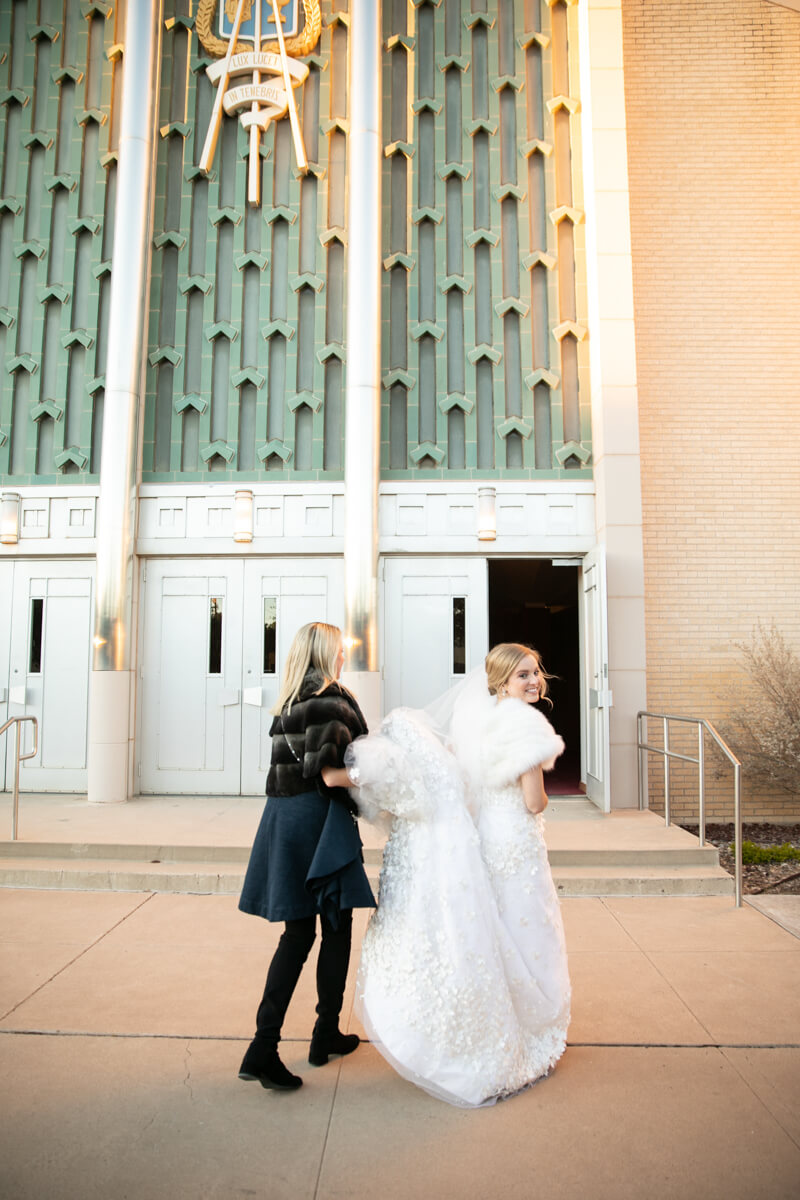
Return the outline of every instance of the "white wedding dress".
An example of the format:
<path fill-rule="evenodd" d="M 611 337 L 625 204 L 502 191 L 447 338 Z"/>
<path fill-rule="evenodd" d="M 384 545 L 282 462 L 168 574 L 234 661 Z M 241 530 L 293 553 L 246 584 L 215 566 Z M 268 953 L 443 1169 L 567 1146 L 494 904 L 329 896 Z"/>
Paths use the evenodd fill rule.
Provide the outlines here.
<path fill-rule="evenodd" d="M 483 861 L 487 867 L 501 922 L 520 955 L 527 973 L 538 981 L 544 1000 L 527 1029 L 529 1034 L 555 1061 L 564 1050 L 570 1011 L 570 986 L 561 909 L 550 870 L 544 836 L 545 815 L 529 813 L 525 805 L 519 777 L 534 765 L 550 769 L 565 746 L 542 713 L 520 699 L 508 698 L 501 701 L 482 690 L 477 699 L 473 696 L 456 705 L 451 730 L 454 751 L 470 781 Z M 527 1013 L 522 1011 L 519 1018 L 525 1026 Z"/>
<path fill-rule="evenodd" d="M 388 829 L 377 909 L 365 934 L 357 985 L 357 1009 L 370 1039 L 400 1074 L 440 1099 L 462 1106 L 489 1104 L 534 1082 L 551 1069 L 564 1049 L 568 1008 L 561 986 L 545 977 L 552 957 L 548 949 L 541 963 L 534 945 L 551 896 L 540 887 L 544 876 L 526 858 L 518 881 L 530 921 L 528 938 L 523 938 L 501 918 L 495 893 L 496 862 L 491 875 L 483 861 L 478 830 L 467 806 L 465 778 L 421 711 L 398 708 L 387 716 L 378 733 L 356 740 L 347 750 L 346 761 L 361 783 L 352 793 L 363 815 Z"/>

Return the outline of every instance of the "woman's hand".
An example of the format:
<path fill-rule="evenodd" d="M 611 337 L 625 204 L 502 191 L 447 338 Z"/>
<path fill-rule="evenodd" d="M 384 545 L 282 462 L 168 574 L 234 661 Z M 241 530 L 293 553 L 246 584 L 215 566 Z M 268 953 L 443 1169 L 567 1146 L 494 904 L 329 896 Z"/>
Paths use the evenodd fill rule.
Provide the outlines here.
<path fill-rule="evenodd" d="M 355 786 L 358 786 L 358 782 L 349 774 L 347 769 L 343 767 L 337 768 L 327 766 L 322 768 L 321 775 L 326 786 L 330 788 L 343 788 L 348 789 Z"/>
<path fill-rule="evenodd" d="M 524 803 L 529 812 L 535 815 L 543 812 L 548 803 L 548 798 L 544 790 L 542 768 L 538 766 L 527 770 L 520 778 L 523 794 Z"/>

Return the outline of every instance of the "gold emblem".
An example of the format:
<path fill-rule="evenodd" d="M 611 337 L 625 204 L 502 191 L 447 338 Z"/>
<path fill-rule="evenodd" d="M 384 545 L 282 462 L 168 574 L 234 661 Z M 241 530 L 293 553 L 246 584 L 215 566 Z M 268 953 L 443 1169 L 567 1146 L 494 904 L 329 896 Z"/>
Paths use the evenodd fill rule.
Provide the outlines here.
<path fill-rule="evenodd" d="M 249 204 L 258 205 L 260 197 L 260 137 L 272 120 L 289 114 L 298 169 L 304 174 L 308 170 L 294 91 L 308 76 L 308 67 L 291 56 L 309 55 L 318 42 L 321 30 L 321 14 L 318 0 L 302 0 L 305 23 L 299 30 L 300 0 L 221 0 L 217 34 L 211 29 L 218 0 L 200 0 L 196 20 L 196 32 L 206 52 L 221 60 L 207 67 L 207 76 L 218 88 L 199 165 L 207 173 L 213 161 L 223 110 L 229 115 L 239 112 L 243 127 L 249 130 L 250 144 L 248 183 Z"/>

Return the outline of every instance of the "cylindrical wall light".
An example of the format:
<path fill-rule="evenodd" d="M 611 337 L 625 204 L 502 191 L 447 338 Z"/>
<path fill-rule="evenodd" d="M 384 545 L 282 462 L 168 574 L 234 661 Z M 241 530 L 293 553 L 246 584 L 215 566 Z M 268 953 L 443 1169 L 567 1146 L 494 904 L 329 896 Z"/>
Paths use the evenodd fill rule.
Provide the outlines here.
<path fill-rule="evenodd" d="M 20 504 L 20 494 L 15 492 L 3 492 L 0 498 L 0 544 L 17 544 L 19 536 Z"/>
<path fill-rule="evenodd" d="M 495 540 L 497 535 L 496 504 L 496 488 L 489 486 L 478 487 L 478 540 Z"/>
<path fill-rule="evenodd" d="M 254 499 L 253 492 L 249 490 L 236 490 L 234 498 L 233 540 L 238 543 L 249 543 L 253 541 L 254 507 Z"/>

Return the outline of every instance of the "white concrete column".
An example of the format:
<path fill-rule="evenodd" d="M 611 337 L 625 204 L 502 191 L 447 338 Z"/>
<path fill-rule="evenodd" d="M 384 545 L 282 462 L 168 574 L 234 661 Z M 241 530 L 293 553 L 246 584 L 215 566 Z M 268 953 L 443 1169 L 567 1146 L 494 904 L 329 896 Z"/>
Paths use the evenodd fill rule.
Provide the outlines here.
<path fill-rule="evenodd" d="M 616 809 L 637 805 L 636 711 L 646 708 L 646 650 L 639 437 L 623 58 L 621 0 L 584 0 L 578 5 L 584 184 L 586 220 L 594 473 L 597 491 L 597 537 L 606 547 L 608 579 L 609 685 L 613 694 L 610 728 L 611 805 Z"/>
<path fill-rule="evenodd" d="M 347 683 L 355 692 L 371 726 L 379 719 L 380 699 L 377 611 L 378 499 L 381 393 L 380 376 L 381 294 L 381 52 L 380 5 L 374 0 L 350 0 L 348 103 L 349 107 L 347 229 L 346 411 L 345 416 L 345 529 L 344 534 L 345 616 Z"/>
<path fill-rule="evenodd" d="M 90 802 L 121 802 L 129 798 L 133 789 L 133 740 L 135 680 L 135 570 L 136 499 L 140 470 L 140 412 L 144 395 L 155 182 L 155 150 L 163 0 L 138 0 L 127 5 L 124 44 L 122 104 L 112 266 L 97 531 L 97 571 L 93 667 L 90 677 L 88 755 L 88 793 Z"/>

